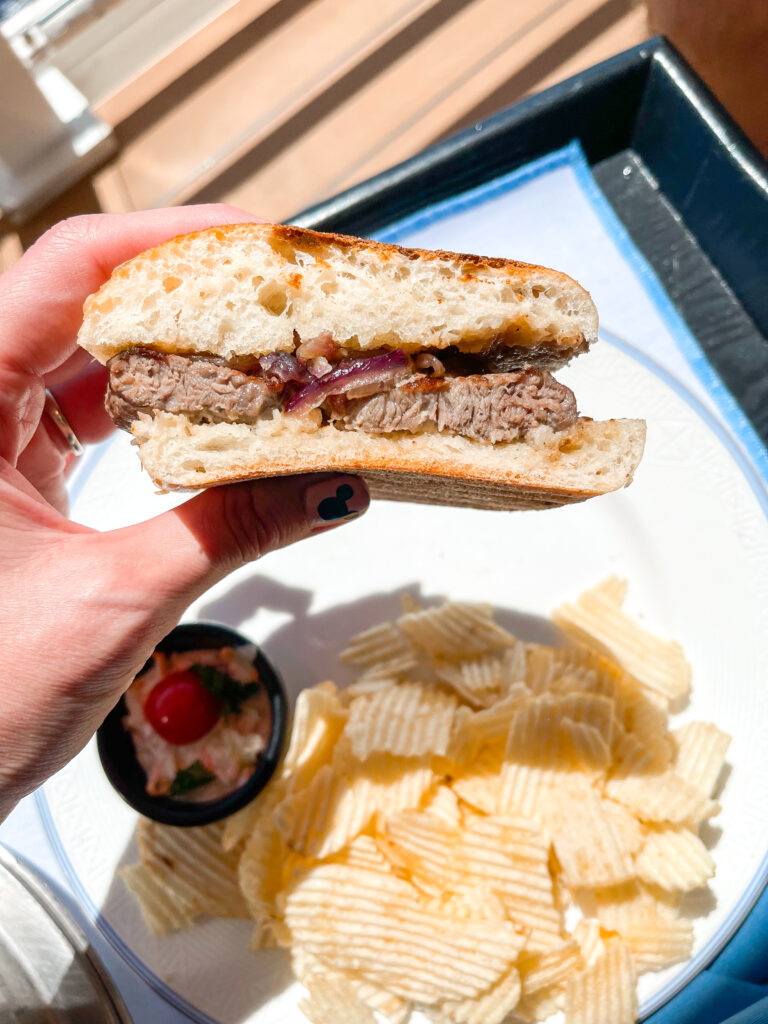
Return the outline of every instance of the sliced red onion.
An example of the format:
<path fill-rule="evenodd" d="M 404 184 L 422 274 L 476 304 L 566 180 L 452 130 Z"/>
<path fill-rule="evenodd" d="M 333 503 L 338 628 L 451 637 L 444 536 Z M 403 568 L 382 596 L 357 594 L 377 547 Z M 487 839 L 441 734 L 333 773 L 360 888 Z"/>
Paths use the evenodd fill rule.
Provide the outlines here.
<path fill-rule="evenodd" d="M 292 382 L 306 384 L 312 380 L 310 373 L 298 360 L 295 355 L 283 352 L 266 354 L 259 359 L 259 366 L 266 379 L 269 387 L 280 387 Z"/>
<path fill-rule="evenodd" d="M 344 360 L 332 370 L 298 390 L 284 406 L 287 413 L 303 413 L 320 406 L 330 395 L 351 394 L 357 397 L 385 390 L 410 373 L 411 359 L 400 349 L 371 357 Z"/>

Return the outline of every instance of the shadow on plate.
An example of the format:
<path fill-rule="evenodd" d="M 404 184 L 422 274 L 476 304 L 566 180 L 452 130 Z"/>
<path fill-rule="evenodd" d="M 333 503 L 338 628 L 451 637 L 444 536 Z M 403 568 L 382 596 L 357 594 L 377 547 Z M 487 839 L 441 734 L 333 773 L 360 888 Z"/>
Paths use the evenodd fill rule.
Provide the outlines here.
<path fill-rule="evenodd" d="M 239 629 L 260 609 L 289 614 L 291 619 L 262 641 L 261 645 L 281 674 L 288 695 L 293 701 L 301 690 L 324 679 L 332 679 L 342 686 L 352 682 L 355 676 L 354 670 L 338 662 L 338 655 L 354 634 L 402 614 L 402 599 L 407 596 L 428 607 L 443 603 L 443 594 L 423 594 L 420 583 L 407 584 L 391 592 L 368 595 L 364 598 L 316 612 L 311 611 L 313 592 L 307 589 L 286 586 L 264 576 L 253 576 L 238 584 L 221 596 L 203 605 L 199 611 L 200 619 L 220 621 Z M 525 641 L 557 645 L 563 641 L 551 620 L 513 610 L 496 608 L 496 619 L 504 627 Z"/>

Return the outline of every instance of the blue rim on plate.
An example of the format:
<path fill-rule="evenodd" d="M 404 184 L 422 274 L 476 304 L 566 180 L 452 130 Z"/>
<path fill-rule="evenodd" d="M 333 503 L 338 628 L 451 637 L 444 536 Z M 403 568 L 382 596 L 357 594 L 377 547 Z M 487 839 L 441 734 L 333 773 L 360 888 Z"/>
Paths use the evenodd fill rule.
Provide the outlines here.
<path fill-rule="evenodd" d="M 151 796 L 146 791 L 146 775 L 136 757 L 133 741 L 123 722 L 128 710 L 123 697 L 110 712 L 97 732 L 97 747 L 102 766 L 111 785 L 129 805 L 141 814 L 163 824 L 182 827 L 202 826 L 225 818 L 251 802 L 263 789 L 274 773 L 282 753 L 288 714 L 288 702 L 282 682 L 275 668 L 257 647 L 236 631 L 216 623 L 196 622 L 178 625 L 157 645 L 156 650 L 165 653 L 218 649 L 225 647 L 248 647 L 254 650 L 253 661 L 270 703 L 272 726 L 267 746 L 259 756 L 254 773 L 243 785 L 217 800 L 200 802 L 180 800 L 167 796 Z M 143 667 L 142 672 L 147 671 L 152 665 L 151 658 Z"/>

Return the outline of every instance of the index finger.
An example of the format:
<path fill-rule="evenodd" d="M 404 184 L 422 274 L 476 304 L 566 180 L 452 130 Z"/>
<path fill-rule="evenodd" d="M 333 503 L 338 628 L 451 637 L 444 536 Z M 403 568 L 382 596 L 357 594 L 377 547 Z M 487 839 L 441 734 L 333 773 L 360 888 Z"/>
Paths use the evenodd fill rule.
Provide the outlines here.
<path fill-rule="evenodd" d="M 258 219 L 238 208 L 222 204 L 208 204 L 122 214 L 85 215 L 64 221 L 45 233 L 0 279 L 0 305 L 4 311 L 0 339 L 0 363 L 38 374 L 50 373 L 74 351 L 85 299 L 102 285 L 114 268 L 141 252 L 175 236 L 223 224 L 253 221 Z"/>

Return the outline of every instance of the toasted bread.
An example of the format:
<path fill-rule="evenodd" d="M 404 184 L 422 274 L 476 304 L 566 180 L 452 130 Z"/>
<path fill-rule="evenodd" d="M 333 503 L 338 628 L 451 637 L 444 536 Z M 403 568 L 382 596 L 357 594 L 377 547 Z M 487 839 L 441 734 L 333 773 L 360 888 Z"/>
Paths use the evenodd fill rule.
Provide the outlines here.
<path fill-rule="evenodd" d="M 154 248 L 116 269 L 109 281 L 86 302 L 79 343 L 101 361 L 141 345 L 161 352 L 217 358 L 236 364 L 276 352 L 292 352 L 302 342 L 327 332 L 350 355 L 397 348 L 407 353 L 450 348 L 465 353 L 485 352 L 492 345 L 517 354 L 521 362 L 550 369 L 585 351 L 597 336 L 597 313 L 588 293 L 575 281 L 557 271 L 509 260 L 405 248 L 349 237 L 268 224 L 238 224 L 179 237 Z M 256 422 L 203 422 L 197 415 L 158 410 L 152 415 L 137 415 L 132 428 L 143 464 L 161 488 L 196 488 L 255 477 L 322 470 L 359 472 L 380 497 L 492 508 L 541 508 L 580 500 L 627 485 L 642 454 L 646 426 L 639 420 L 578 421 L 564 431 L 540 425 L 515 441 L 493 444 L 436 430 L 375 434 L 338 428 L 315 411 L 295 416 L 273 408 Z"/>
<path fill-rule="evenodd" d="M 626 486 L 641 457 L 645 438 L 645 424 L 639 420 L 581 421 L 568 431 L 555 432 L 543 427 L 523 442 L 492 446 L 461 437 L 446 438 L 437 433 L 417 435 L 376 436 L 317 425 L 311 417 L 291 417 L 277 413 L 257 425 L 223 423 L 194 425 L 186 416 L 158 412 L 154 417 L 143 417 L 132 427 L 143 464 L 157 485 L 165 489 L 193 489 L 258 477 L 331 470 L 359 473 L 366 481 L 374 498 L 496 509 L 548 508 L 584 500 Z"/>
<path fill-rule="evenodd" d="M 129 346 L 146 345 L 163 351 L 212 354 L 227 359 L 295 349 L 295 334 L 306 340 L 326 330 L 349 349 L 363 351 L 387 347 L 413 351 L 426 347 L 476 350 L 496 339 L 533 350 L 535 363 L 546 357 L 562 363 L 597 339 L 597 313 L 587 291 L 563 273 L 515 261 L 405 248 L 370 241 L 270 224 L 239 224 L 185 235 L 157 246 L 116 269 L 101 289 L 87 300 L 79 343 L 102 362 Z"/>

